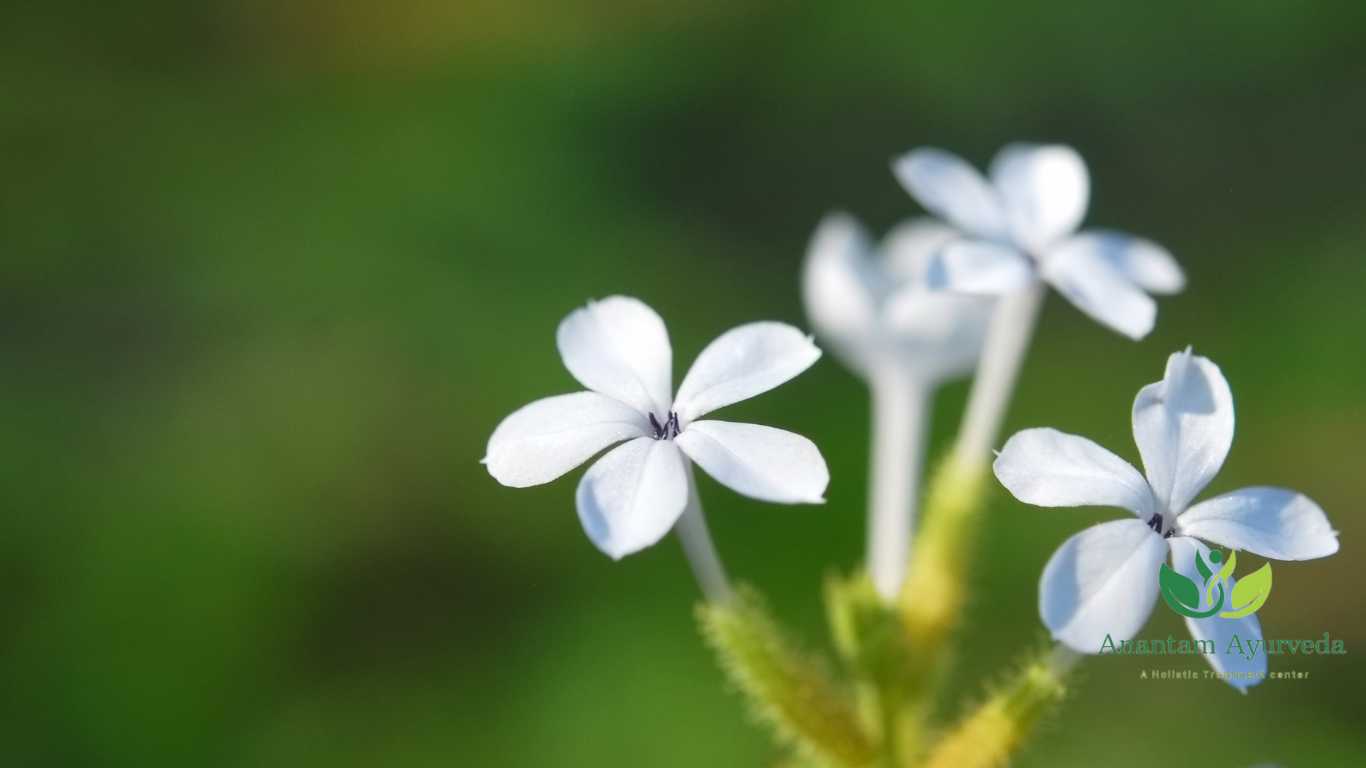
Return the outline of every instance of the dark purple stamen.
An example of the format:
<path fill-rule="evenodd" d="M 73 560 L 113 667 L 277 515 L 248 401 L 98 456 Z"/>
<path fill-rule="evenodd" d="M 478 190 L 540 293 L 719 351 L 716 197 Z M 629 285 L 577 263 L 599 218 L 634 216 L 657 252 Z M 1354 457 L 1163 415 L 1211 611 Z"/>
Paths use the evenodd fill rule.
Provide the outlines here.
<path fill-rule="evenodd" d="M 681 431 L 681 427 L 676 412 L 670 411 L 662 425 L 653 413 L 649 413 L 648 417 L 652 427 L 653 432 L 652 437 L 657 440 L 662 439 L 671 439 L 679 435 Z"/>
<path fill-rule="evenodd" d="M 1155 532 L 1161 534 L 1163 526 L 1163 516 L 1159 513 L 1154 513 L 1151 518 L 1147 522 L 1147 526 L 1151 528 Z M 1170 532 L 1166 535 L 1170 537 Z"/>

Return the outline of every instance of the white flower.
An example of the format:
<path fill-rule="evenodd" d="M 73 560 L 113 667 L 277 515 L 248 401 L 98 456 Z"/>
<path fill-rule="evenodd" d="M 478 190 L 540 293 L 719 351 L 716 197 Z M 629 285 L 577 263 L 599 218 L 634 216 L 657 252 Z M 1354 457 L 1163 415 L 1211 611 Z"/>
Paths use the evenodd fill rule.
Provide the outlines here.
<path fill-rule="evenodd" d="M 815 331 L 846 365 L 868 380 L 888 367 L 931 383 L 966 374 L 976 365 L 993 302 L 990 298 L 931 291 L 927 283 L 931 256 L 941 247 L 958 237 L 956 230 L 925 217 L 901 223 L 875 248 L 858 222 L 845 214 L 830 214 L 820 223 L 809 245 L 803 276 L 803 298 Z"/>
<path fill-rule="evenodd" d="M 1107 635 L 1116 643 L 1133 638 L 1149 617 L 1159 591 L 1158 571 L 1169 550 L 1174 571 L 1203 584 L 1194 563 L 1195 553 L 1209 554 L 1201 540 L 1279 560 L 1304 560 L 1332 555 L 1338 548 L 1337 536 L 1321 508 L 1300 493 L 1273 487 L 1246 487 L 1190 506 L 1193 499 L 1217 473 L 1229 451 L 1235 426 L 1231 391 L 1216 364 L 1187 350 L 1169 357 L 1163 380 L 1140 389 L 1132 413 L 1134 438 L 1142 457 L 1147 479 L 1124 460 L 1084 438 L 1049 429 L 1027 429 L 1012 436 L 994 462 L 995 475 L 1018 500 L 1038 506 L 1115 506 L 1130 510 L 1138 518 L 1101 523 L 1068 539 L 1050 558 L 1040 581 L 1040 614 L 1055 639 L 1082 653 L 1098 653 Z M 1217 653 L 1207 657 L 1218 672 L 1264 673 L 1267 658 L 1263 652 L 1250 659 L 1226 652 L 1230 637 L 1262 639 L 1256 614 L 1240 618 L 1186 618 L 1187 626 L 1197 640 L 1214 640 Z M 1229 680 L 1241 690 L 1259 681 L 1255 677 Z"/>
<path fill-rule="evenodd" d="M 1072 148 L 1060 145 L 1011 144 L 1000 151 L 990 165 L 990 182 L 961 158 L 941 149 L 916 148 L 893 162 L 893 171 L 901 183 L 926 209 L 959 228 L 966 236 L 937 252 L 930 275 L 933 287 L 971 293 L 1003 294 L 1020 290 L 1040 278 L 1053 286 L 1073 304 L 1104 325 L 1136 340 L 1148 334 L 1155 323 L 1156 305 L 1148 293 L 1167 294 L 1182 290 L 1185 276 L 1170 254 L 1158 244 L 1118 232 L 1090 230 L 1077 233 L 1089 201 L 1089 177 L 1083 160 Z"/>
<path fill-rule="evenodd" d="M 690 496 L 687 458 L 723 484 L 747 496 L 780 503 L 820 503 L 829 480 L 827 466 L 813 442 L 786 431 L 758 425 L 698 419 L 702 415 L 776 387 L 810 367 L 822 354 L 805 335 L 789 325 L 773 322 L 748 323 L 724 333 L 704 348 L 674 396 L 672 388 L 672 351 L 664 323 L 652 309 L 636 299 L 616 296 L 592 303 L 571 313 L 559 325 L 556 342 L 568 371 L 589 390 L 536 400 L 502 420 L 489 440 L 485 462 L 491 475 L 505 486 L 525 487 L 553 481 L 610 445 L 627 440 L 594 463 L 581 479 L 575 498 L 584 531 L 598 548 L 616 560 L 654 544 L 668 533 L 683 512 Z"/>

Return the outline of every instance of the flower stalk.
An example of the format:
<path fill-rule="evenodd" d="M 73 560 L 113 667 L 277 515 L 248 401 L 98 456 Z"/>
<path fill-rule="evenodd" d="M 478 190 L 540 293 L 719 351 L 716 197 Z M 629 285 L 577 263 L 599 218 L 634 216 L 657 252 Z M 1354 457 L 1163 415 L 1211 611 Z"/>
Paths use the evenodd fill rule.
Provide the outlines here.
<path fill-rule="evenodd" d="M 955 627 L 965 601 L 965 576 L 982 509 L 989 465 L 961 466 L 950 457 L 939 466 L 932 482 L 905 589 L 898 600 L 901 625 L 910 651 L 910 696 L 923 701 L 930 699 L 948 667 L 945 651 L 946 642 Z"/>
<path fill-rule="evenodd" d="M 904 583 L 919 499 L 929 421 L 931 393 L 927 384 L 900 369 L 894 368 L 880 373 L 872 378 L 872 436 L 867 544 L 867 570 L 878 593 L 888 605 L 895 601 Z"/>
<path fill-rule="evenodd" d="M 715 603 L 725 603 L 733 597 L 733 589 L 709 531 L 701 504 L 693 471 L 690 465 L 686 468 L 689 496 L 688 503 L 675 528 L 676 533 L 697 583 L 706 600 Z"/>
<path fill-rule="evenodd" d="M 731 600 L 721 603 L 702 603 L 696 611 L 703 635 L 716 652 L 730 681 L 746 695 L 757 718 L 768 723 L 782 742 L 795 749 L 801 757 L 817 764 L 853 768 L 876 764 L 877 751 L 865 733 L 849 694 L 832 679 L 822 659 L 800 649 L 771 615 L 756 592 L 742 587 Z"/>
<path fill-rule="evenodd" d="M 992 316 L 977 374 L 972 386 L 959 436 L 954 448 L 953 459 L 961 468 L 988 462 L 1013 394 L 1018 375 L 1029 347 L 1047 287 L 1039 281 L 1022 290 L 1001 298 Z"/>
<path fill-rule="evenodd" d="M 928 768 L 996 768 L 1007 765 L 1034 731 L 1041 720 L 1055 711 L 1065 696 L 1067 677 L 1079 656 L 1061 645 L 1048 653 L 1029 662 L 1001 688 L 988 696 L 985 702 L 959 722 L 931 751 L 924 764 Z"/>
<path fill-rule="evenodd" d="M 913 650 L 912 697 L 929 700 L 948 667 L 943 657 L 945 641 L 954 628 L 964 602 L 966 571 L 984 508 L 991 453 L 1013 393 L 1045 293 L 1043 284 L 1038 283 L 1000 300 L 993 314 L 978 372 L 974 380 L 960 434 L 950 454 L 934 475 L 919 536 L 912 552 L 907 588 L 902 592 L 899 603 L 908 644 Z"/>

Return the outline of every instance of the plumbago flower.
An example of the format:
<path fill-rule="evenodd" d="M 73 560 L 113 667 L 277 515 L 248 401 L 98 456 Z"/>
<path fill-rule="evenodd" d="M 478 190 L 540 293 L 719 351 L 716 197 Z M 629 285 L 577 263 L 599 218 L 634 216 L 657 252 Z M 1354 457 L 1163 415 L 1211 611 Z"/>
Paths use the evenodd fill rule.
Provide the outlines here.
<path fill-rule="evenodd" d="M 807 312 L 819 337 L 855 372 L 869 384 L 872 395 L 873 439 L 871 448 L 867 569 L 877 591 L 888 602 L 896 597 L 904 580 L 917 506 L 933 388 L 944 381 L 971 372 L 979 359 L 994 298 L 929 290 L 928 271 L 933 252 L 958 236 L 952 228 L 927 218 L 901 223 L 876 247 L 858 222 L 846 214 L 831 214 L 822 221 L 811 240 L 803 272 L 803 295 Z"/>
<path fill-rule="evenodd" d="M 781 503 L 821 503 L 829 477 L 825 461 L 812 441 L 790 432 L 759 425 L 698 419 L 707 413 L 774 388 L 810 367 L 822 354 L 806 336 L 791 326 L 774 322 L 750 323 L 724 333 L 703 350 L 674 395 L 672 387 L 672 351 L 664 322 L 651 308 L 634 298 L 614 296 L 575 310 L 558 325 L 557 346 L 567 370 L 589 390 L 535 400 L 504 419 L 490 437 L 484 462 L 492 476 L 505 486 L 526 487 L 553 481 L 612 444 L 626 441 L 593 464 L 580 481 L 576 495 L 578 514 L 586 535 L 602 551 L 616 560 L 654 544 L 674 527 L 694 493 L 688 459 L 732 490 L 754 498 Z"/>
<path fill-rule="evenodd" d="M 1137 518 L 1097 524 L 1068 539 L 1050 558 L 1040 581 L 1040 614 L 1055 638 L 1080 653 L 1098 654 L 1108 636 L 1115 645 L 1136 635 L 1150 615 L 1159 591 L 1158 572 L 1169 552 L 1174 570 L 1199 584 L 1206 582 L 1196 566 L 1196 553 L 1212 563 L 1204 541 L 1278 560 L 1303 560 L 1329 556 L 1339 549 L 1336 535 L 1320 506 L 1297 492 L 1271 487 L 1247 487 L 1191 505 L 1192 500 L 1208 484 L 1224 462 L 1233 438 L 1234 414 L 1230 388 L 1216 365 L 1187 351 L 1170 356 L 1163 380 L 1140 389 L 1132 413 L 1134 437 L 1145 466 L 1146 478 L 1125 461 L 1087 439 L 1050 429 L 1027 429 L 1012 436 L 994 462 L 995 475 L 1018 500 L 1038 506 L 1116 506 L 1130 510 Z M 1245 648 L 1249 639 L 1262 640 L 1256 614 L 1237 618 L 1186 618 L 1188 628 L 1197 641 L 1213 641 L 1215 653 L 1206 657 L 1218 672 L 1235 674 L 1227 680 L 1241 690 L 1260 681 L 1267 664 L 1264 652 L 1247 657 L 1227 650 L 1234 633 Z"/>
<path fill-rule="evenodd" d="M 976 365 L 993 302 L 989 298 L 932 291 L 929 286 L 931 258 L 938 249 L 959 237 L 954 229 L 931 219 L 921 218 L 900 223 L 875 247 L 864 228 L 851 216 L 840 213 L 825 216 L 811 239 L 803 272 L 803 299 L 815 331 L 847 366 L 868 380 L 888 369 L 933 382 L 968 374 Z"/>
<path fill-rule="evenodd" d="M 918 148 L 893 161 L 893 171 L 903 186 L 926 209 L 957 227 L 965 237 L 945 246 L 936 256 L 929 276 L 934 287 L 970 293 L 1003 294 L 1016 292 L 1041 280 L 1053 286 L 1074 305 L 1104 325 L 1135 340 L 1146 336 L 1155 324 L 1156 306 L 1149 293 L 1168 294 L 1182 290 L 1185 276 L 1170 254 L 1156 243 L 1105 229 L 1076 232 L 1084 217 L 1089 202 L 1089 176 L 1082 158 L 1070 146 L 1022 144 L 1006 145 L 991 162 L 989 182 L 962 158 L 940 149 Z"/>

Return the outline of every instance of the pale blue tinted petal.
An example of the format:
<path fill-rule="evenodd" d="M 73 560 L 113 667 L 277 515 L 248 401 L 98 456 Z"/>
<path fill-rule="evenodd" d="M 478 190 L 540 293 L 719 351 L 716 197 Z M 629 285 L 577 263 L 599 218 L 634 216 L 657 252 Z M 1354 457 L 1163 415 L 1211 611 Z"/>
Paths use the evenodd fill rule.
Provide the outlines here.
<path fill-rule="evenodd" d="M 1155 511 L 1153 496 L 1144 477 L 1127 462 L 1088 439 L 1049 428 L 1036 428 L 1021 431 L 1012 436 L 998 455 L 993 465 L 996 478 L 1018 499 L 1026 503 L 1045 507 L 1112 506 L 1126 509 L 1145 520 Z"/>
<path fill-rule="evenodd" d="M 648 422 L 638 411 L 615 399 L 593 392 L 581 392 L 537 400 L 512 413 L 499 424 L 489 440 L 484 461 L 491 475 L 502 484 L 513 487 L 524 487 L 546 483 L 561 476 L 604 448 L 617 442 L 646 434 Z"/>
<path fill-rule="evenodd" d="M 1037 276 L 1031 259 L 1012 247 L 979 240 L 957 240 L 942 247 L 931 257 L 927 277 L 927 284 L 930 289 L 972 294 L 995 295 L 1013 293 L 1031 285 Z"/>
<path fill-rule="evenodd" d="M 1134 637 L 1150 616 L 1158 593 L 1158 571 L 1168 550 L 1164 539 L 1138 520 L 1127 519 L 1104 523 L 1088 528 L 1068 539 L 1050 558 L 1040 580 L 1040 617 L 1056 640 L 1081 653 L 1098 654 L 1107 637 L 1116 644 Z"/>
<path fill-rule="evenodd" d="M 893 287 L 914 286 L 924 287 L 927 282 L 931 259 L 939 249 L 962 236 L 957 230 L 935 219 L 923 217 L 902 221 L 884 237 L 879 246 L 884 270 L 896 282 Z"/>
<path fill-rule="evenodd" d="M 783 430 L 759 425 L 710 420 L 692 422 L 676 439 L 677 444 L 693 461 L 717 481 L 741 494 L 762 500 L 783 503 L 821 503 L 829 480 L 828 468 L 817 447 L 805 437 Z"/>
<path fill-rule="evenodd" d="M 1084 162 L 1076 151 L 1067 146 L 1017 143 L 1006 146 L 993 160 L 990 170 L 991 181 L 998 191 L 1012 239 L 1022 247 L 1036 254 L 1076 230 L 1084 217 L 1089 199 L 1089 176 Z"/>
<path fill-rule="evenodd" d="M 802 277 L 802 295 L 806 313 L 818 338 L 846 364 L 864 373 L 871 365 L 869 357 L 875 353 L 880 297 L 891 290 L 890 279 L 873 259 L 865 230 L 849 215 L 832 213 L 822 220 L 808 246 Z"/>
<path fill-rule="evenodd" d="M 1002 238 L 1007 232 L 1003 209 L 997 192 L 976 169 L 955 154 L 936 148 L 917 148 L 893 160 L 893 172 L 902 185 L 926 210 L 971 235 L 988 238 Z"/>
<path fill-rule="evenodd" d="M 1308 497 L 1286 489 L 1270 487 L 1248 487 L 1209 499 L 1191 507 L 1177 519 L 1177 527 L 1182 534 L 1207 540 L 1223 546 L 1247 551 L 1276 560 L 1306 560 L 1334 554 L 1339 549 L 1337 535 L 1322 509 Z"/>
<path fill-rule="evenodd" d="M 562 321 L 557 330 L 557 344 L 564 363 L 572 375 L 588 389 L 616 398 L 644 413 L 651 413 L 663 418 L 669 408 L 672 382 L 671 347 L 664 323 L 651 308 L 634 298 L 614 296 L 587 305 L 574 311 Z"/>
<path fill-rule="evenodd" d="M 1267 654 L 1261 649 L 1262 633 L 1256 614 L 1234 619 L 1223 618 L 1217 615 L 1204 618 L 1185 618 L 1186 625 L 1197 643 L 1204 642 L 1198 648 L 1215 672 L 1225 675 L 1225 681 L 1242 692 L 1263 681 L 1267 669 Z M 1209 549 L 1194 539 L 1182 536 L 1169 539 L 1173 569 L 1202 586 L 1206 581 L 1195 566 L 1195 558 L 1198 551 L 1209 565 Z M 1206 610 L 1211 607 L 1202 588 L 1199 609 Z M 1230 577 L 1227 581 L 1226 595 L 1230 593 L 1237 580 Z"/>
<path fill-rule="evenodd" d="M 1169 356 L 1163 380 L 1143 387 L 1136 397 L 1133 407 L 1134 438 L 1143 460 L 1146 474 L 1157 498 L 1172 512 L 1179 515 L 1218 472 L 1230 449 L 1234 431 L 1234 412 L 1231 391 L 1219 368 L 1207 358 L 1195 356 L 1188 350 Z"/>
<path fill-rule="evenodd" d="M 1044 279 L 1052 285 L 1072 304 L 1103 325 L 1132 339 L 1141 339 L 1153 329 L 1156 316 L 1156 302 L 1132 281 L 1121 273 L 1098 253 L 1069 240 L 1045 255 L 1040 271 Z"/>
<path fill-rule="evenodd" d="M 655 544 L 669 532 L 684 510 L 689 493 L 683 455 L 672 441 L 641 437 L 615 448 L 592 465 L 581 480 L 576 493 L 577 510 L 583 529 L 595 546 L 615 560 Z"/>
<path fill-rule="evenodd" d="M 721 407 L 750 398 L 788 381 L 815 363 L 822 353 L 807 336 L 792 326 L 776 322 L 755 322 L 731 329 L 713 341 L 701 352 L 679 387 L 675 409 L 684 423 Z"/>
<path fill-rule="evenodd" d="M 1117 272 L 1144 290 L 1156 294 L 1170 294 L 1180 292 L 1185 286 L 1185 275 L 1173 257 L 1166 249 L 1154 242 L 1123 233 L 1106 230 L 1087 230 L 1069 238 L 1050 249 L 1054 253 L 1075 249 L 1087 251 L 1096 258 L 1108 264 Z"/>

